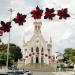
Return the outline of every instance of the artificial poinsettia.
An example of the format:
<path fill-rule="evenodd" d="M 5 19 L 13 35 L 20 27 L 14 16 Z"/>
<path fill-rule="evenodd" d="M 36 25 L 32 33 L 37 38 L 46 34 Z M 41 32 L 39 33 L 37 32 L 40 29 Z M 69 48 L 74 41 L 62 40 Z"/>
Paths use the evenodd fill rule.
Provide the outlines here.
<path fill-rule="evenodd" d="M 37 6 L 36 9 L 31 11 L 32 17 L 35 19 L 41 19 L 43 12 L 44 11 Z"/>
<path fill-rule="evenodd" d="M 68 12 L 67 8 L 59 10 L 58 10 L 57 14 L 59 17 L 59 19 L 68 19 L 66 18 L 71 16 L 69 15 Z"/>
<path fill-rule="evenodd" d="M 55 11 L 53 7 L 52 9 L 46 8 L 46 10 L 45 14 L 44 19 L 48 19 L 52 20 L 54 18 L 52 17 L 56 17 L 55 16 L 54 10 Z"/>
<path fill-rule="evenodd" d="M 49 60 L 51 57 L 52 56 L 48 56 Z"/>
<path fill-rule="evenodd" d="M 0 30 L 0 36 L 4 35 L 3 34 L 3 30 Z"/>
<path fill-rule="evenodd" d="M 46 57 L 49 55 L 45 54 Z"/>
<path fill-rule="evenodd" d="M 32 54 L 33 55 L 35 55 L 34 51 Z"/>
<path fill-rule="evenodd" d="M 41 55 L 44 55 L 44 53 L 41 53 Z"/>
<path fill-rule="evenodd" d="M 23 25 L 24 22 L 26 22 L 25 17 L 26 19 L 26 15 L 23 15 L 19 13 L 17 13 L 17 15 L 13 20 L 14 22 L 20 24 L 18 25 Z"/>
<path fill-rule="evenodd" d="M 32 56 L 32 54 L 29 54 L 29 56 Z"/>
<path fill-rule="evenodd" d="M 39 52 L 36 53 L 39 55 Z"/>
<path fill-rule="evenodd" d="M 28 56 L 25 57 L 28 58 Z"/>
<path fill-rule="evenodd" d="M 1 30 L 4 32 L 9 32 L 11 27 L 11 22 L 6 22 L 6 23 L 3 21 L 1 21 L 1 25 L 3 26 L 0 27 L 0 31 Z"/>

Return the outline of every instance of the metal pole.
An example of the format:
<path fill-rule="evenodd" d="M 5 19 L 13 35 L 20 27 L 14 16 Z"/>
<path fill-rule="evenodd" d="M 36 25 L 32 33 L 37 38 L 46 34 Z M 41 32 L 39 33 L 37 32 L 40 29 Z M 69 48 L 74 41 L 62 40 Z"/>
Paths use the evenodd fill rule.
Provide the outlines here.
<path fill-rule="evenodd" d="M 6 63 L 7 67 L 7 71 L 8 70 L 9 60 L 9 51 L 10 45 L 9 47 L 10 43 L 10 33 L 9 31 L 9 35 L 8 38 L 9 36 L 8 42 L 7 53 L 7 65 Z"/>
<path fill-rule="evenodd" d="M 6 66 L 7 64 L 7 69 L 8 71 L 9 63 L 9 54 L 10 42 L 10 33 L 9 31 L 8 38 L 9 38 L 8 41 L 7 52 L 7 59 Z M 11 9 L 7 11 L 10 11 L 10 21 L 11 23 L 11 19 L 13 10 Z"/>

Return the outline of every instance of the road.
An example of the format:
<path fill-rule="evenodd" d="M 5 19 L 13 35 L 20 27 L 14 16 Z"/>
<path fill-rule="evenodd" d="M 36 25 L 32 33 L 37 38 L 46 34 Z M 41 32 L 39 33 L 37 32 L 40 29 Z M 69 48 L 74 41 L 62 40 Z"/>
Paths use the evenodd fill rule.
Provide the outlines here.
<path fill-rule="evenodd" d="M 33 72 L 33 75 L 55 75 L 55 74 L 48 72 Z"/>

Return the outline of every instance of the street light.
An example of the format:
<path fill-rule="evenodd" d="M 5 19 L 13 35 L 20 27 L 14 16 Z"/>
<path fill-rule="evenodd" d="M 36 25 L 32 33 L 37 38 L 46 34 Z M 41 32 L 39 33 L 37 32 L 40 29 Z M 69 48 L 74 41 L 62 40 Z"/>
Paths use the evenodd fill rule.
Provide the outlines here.
<path fill-rule="evenodd" d="M 8 71 L 9 59 L 9 54 L 10 42 L 10 33 L 9 31 L 9 36 L 7 37 L 9 37 L 8 41 L 7 52 L 7 62 L 6 63 L 7 69 Z M 13 10 L 12 9 L 12 8 L 8 10 L 10 13 L 10 23 L 12 20 L 11 19 Z"/>

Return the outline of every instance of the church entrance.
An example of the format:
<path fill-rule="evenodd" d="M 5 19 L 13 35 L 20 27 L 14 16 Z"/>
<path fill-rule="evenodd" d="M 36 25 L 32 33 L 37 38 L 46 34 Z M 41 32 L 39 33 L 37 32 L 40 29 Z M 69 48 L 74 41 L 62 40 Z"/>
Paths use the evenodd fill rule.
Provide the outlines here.
<path fill-rule="evenodd" d="M 36 57 L 36 63 L 39 63 L 39 59 L 40 58 Z"/>

